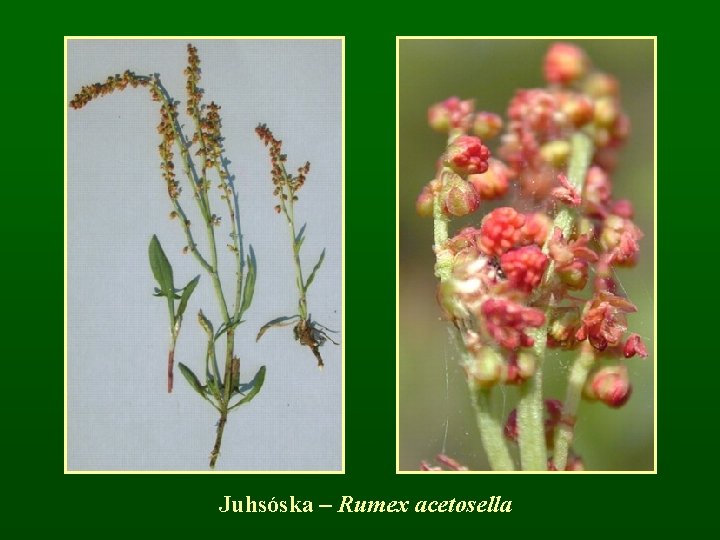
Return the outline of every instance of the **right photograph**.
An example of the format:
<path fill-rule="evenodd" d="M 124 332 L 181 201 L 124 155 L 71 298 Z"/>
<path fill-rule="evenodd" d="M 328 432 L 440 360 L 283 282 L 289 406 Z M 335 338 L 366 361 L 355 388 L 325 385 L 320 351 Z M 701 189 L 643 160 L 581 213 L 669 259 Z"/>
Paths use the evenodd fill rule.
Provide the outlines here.
<path fill-rule="evenodd" d="M 559 472 L 656 472 L 656 417 L 655 264 L 656 138 L 655 38 L 458 38 L 401 38 L 397 40 L 398 244 L 397 472 L 407 473 L 478 471 Z"/>

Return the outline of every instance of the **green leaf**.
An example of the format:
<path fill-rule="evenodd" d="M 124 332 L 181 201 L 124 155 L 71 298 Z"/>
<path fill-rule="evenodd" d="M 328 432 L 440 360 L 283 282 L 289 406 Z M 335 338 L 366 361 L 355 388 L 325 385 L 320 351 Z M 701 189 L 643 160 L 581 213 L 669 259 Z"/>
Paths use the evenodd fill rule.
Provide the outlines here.
<path fill-rule="evenodd" d="M 155 278 L 160 286 L 160 289 L 164 296 L 170 297 L 174 295 L 173 274 L 172 268 L 164 252 L 156 235 L 153 235 L 149 247 L 149 256 L 151 268 Z"/>
<path fill-rule="evenodd" d="M 217 332 L 215 333 L 214 338 L 215 341 L 225 333 L 233 329 L 245 321 L 243 320 L 231 318 L 230 322 L 226 324 L 227 323 L 222 323 Z"/>
<path fill-rule="evenodd" d="M 167 295 L 162 291 L 156 287 L 154 289 L 153 296 L 158 297 L 166 297 Z M 182 297 L 176 293 L 174 293 L 173 296 L 174 299 L 179 299 Z"/>
<path fill-rule="evenodd" d="M 235 404 L 231 406 L 229 410 L 237 407 L 252 400 L 260 391 L 264 382 L 266 371 L 266 366 L 261 366 L 252 381 L 241 387 L 250 389 L 243 398 Z"/>
<path fill-rule="evenodd" d="M 177 311 L 176 317 L 178 318 L 182 317 L 187 306 L 188 301 L 199 281 L 201 275 L 199 275 L 189 282 L 183 291 Z"/>
<path fill-rule="evenodd" d="M 188 367 L 181 363 L 179 363 L 179 367 L 181 372 L 192 388 L 202 396 L 205 397 L 205 393 L 201 383 L 195 374 Z"/>
<path fill-rule="evenodd" d="M 198 320 L 200 325 L 204 329 L 210 340 L 214 339 L 213 338 L 213 326 L 210 320 L 205 317 L 205 316 L 201 309 L 198 313 Z"/>
<path fill-rule="evenodd" d="M 294 247 L 295 253 L 299 253 L 301 247 L 305 239 L 304 232 L 307 224 L 303 224 L 303 225 L 300 230 L 296 236 L 294 240 Z"/>
<path fill-rule="evenodd" d="M 250 245 L 249 250 L 249 254 L 247 257 L 248 272 L 244 287 L 242 303 L 239 311 L 239 315 L 242 315 L 250 306 L 252 302 L 254 291 L 257 270 L 257 266 L 253 248 Z"/>
<path fill-rule="evenodd" d="M 258 341 L 266 331 L 272 327 L 278 326 L 278 327 L 290 325 L 289 324 L 300 316 L 294 315 L 292 316 L 285 316 L 279 317 L 270 321 L 261 327 L 256 337 L 256 341 Z"/>
<path fill-rule="evenodd" d="M 319 259 L 308 278 L 305 284 L 304 289 L 306 292 L 311 284 L 314 280 L 316 273 L 324 260 L 325 256 L 325 250 L 324 248 Z"/>

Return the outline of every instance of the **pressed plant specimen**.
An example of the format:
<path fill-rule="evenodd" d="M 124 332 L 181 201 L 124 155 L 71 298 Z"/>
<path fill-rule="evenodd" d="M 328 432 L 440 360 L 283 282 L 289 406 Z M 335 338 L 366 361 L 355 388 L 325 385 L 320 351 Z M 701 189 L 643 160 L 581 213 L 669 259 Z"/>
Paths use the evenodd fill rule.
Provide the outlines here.
<path fill-rule="evenodd" d="M 582 398 L 621 408 L 630 397 L 632 388 L 623 358 L 648 355 L 646 347 L 638 333 L 628 333 L 627 315 L 636 311 L 635 305 L 623 295 L 613 270 L 636 265 L 642 233 L 633 221 L 634 211 L 631 201 L 613 198 L 611 176 L 621 146 L 629 134 L 629 120 L 621 109 L 618 80 L 593 69 L 584 51 L 572 44 L 556 43 L 549 48 L 543 65 L 547 87 L 517 91 L 508 107 L 506 129 L 493 156 L 485 143 L 501 134 L 504 120 L 497 114 L 476 110 L 474 101 L 452 97 L 429 108 L 429 126 L 447 136 L 447 146 L 438 163 L 435 177 L 424 187 L 416 202 L 417 213 L 434 219 L 435 274 L 439 281 L 437 297 L 444 317 L 451 322 L 460 345 L 463 368 L 474 407 L 481 440 L 491 467 L 496 470 L 581 470 L 585 465 L 572 448 L 579 404 Z M 565 400 L 550 398 L 544 394 L 543 370 L 552 348 L 576 353 L 568 373 Z M 506 197 L 511 203 L 485 212 L 477 224 L 450 234 L 450 219 L 470 215 L 482 208 L 484 201 L 495 201 Z M 505 419 L 493 405 L 492 394 L 505 385 L 517 386 L 519 396 L 516 408 Z M 511 445 L 518 445 L 519 464 L 514 458 Z"/>
<path fill-rule="evenodd" d="M 256 129 L 257 135 L 269 150 L 271 161 L 271 173 L 274 186 L 274 195 L 279 199 L 275 209 L 276 213 L 282 213 L 286 219 L 290 235 L 298 297 L 298 312 L 294 315 L 275 318 L 264 325 L 259 331 L 256 340 L 259 340 L 268 329 L 275 326 L 286 326 L 297 321 L 293 329 L 294 337 L 303 346 L 309 347 L 317 359 L 318 367 L 322 368 L 324 364 L 319 348 L 328 340 L 337 345 L 338 343 L 328 335 L 329 329 L 311 318 L 307 302 L 307 292 L 325 258 L 325 249 L 320 255 L 319 259 L 306 279 L 304 279 L 300 257 L 300 251 L 305 238 L 305 224 L 297 232 L 295 221 L 295 204 L 298 200 L 297 194 L 304 184 L 311 165 L 307 162 L 299 168 L 296 175 L 289 174 L 285 167 L 287 156 L 282 153 L 282 141 L 276 139 L 270 129 L 262 123 Z"/>
<path fill-rule="evenodd" d="M 187 95 L 186 112 L 193 132 L 188 136 L 184 133 L 178 111 L 179 102 L 174 100 L 163 85 L 159 75 L 138 75 L 130 71 L 108 77 L 105 82 L 84 86 L 69 104 L 73 109 L 80 109 L 96 98 L 131 87 L 147 89 L 154 101 L 159 103 L 160 120 L 157 129 L 161 139 L 159 146 L 160 164 L 171 207 L 170 217 L 179 223 L 187 244 L 183 252 L 190 252 L 212 283 L 222 320 L 216 327 L 200 309 L 197 318 L 199 324 L 207 335 L 207 345 L 204 362 L 205 380 L 204 385 L 187 365 L 180 363 L 178 368 L 192 388 L 219 412 L 216 439 L 210 455 L 210 467 L 214 468 L 220 452 L 223 434 L 229 412 L 252 400 L 262 387 L 266 371 L 263 365 L 249 382 L 241 382 L 240 358 L 235 353 L 235 331 L 253 300 L 257 265 L 252 248 L 245 257 L 240 230 L 237 194 L 228 171 L 221 131 L 220 107 L 213 102 L 207 104 L 203 102 L 204 91 L 197 87 L 200 77 L 200 61 L 196 47 L 187 44 L 188 65 L 185 70 Z M 167 303 L 169 316 L 170 340 L 167 362 L 167 392 L 173 392 L 175 347 L 189 300 L 199 281 L 200 275 L 190 280 L 185 287 L 176 288 L 172 266 L 157 237 L 153 236 L 149 245 L 150 266 L 158 285 L 155 289 L 155 296 L 164 298 Z M 221 216 L 212 211 L 210 189 L 216 184 L 226 209 L 230 230 L 228 248 L 234 253 L 235 277 L 233 303 L 228 302 L 220 278 L 216 233 L 222 225 Z M 202 221 L 199 229 L 204 229 L 207 240 L 204 250 L 195 240 L 196 226 L 189 220 L 182 194 L 182 187 L 175 173 L 176 152 Z M 220 371 L 215 344 L 224 336 L 226 341 L 224 370 Z"/>

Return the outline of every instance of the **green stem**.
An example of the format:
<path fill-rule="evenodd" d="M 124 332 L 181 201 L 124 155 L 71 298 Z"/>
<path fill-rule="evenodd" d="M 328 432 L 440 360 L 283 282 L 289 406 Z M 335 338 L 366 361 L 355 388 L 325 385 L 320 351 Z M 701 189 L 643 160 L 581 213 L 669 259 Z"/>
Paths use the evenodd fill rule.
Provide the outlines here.
<path fill-rule="evenodd" d="M 515 470 L 514 464 L 503 435 L 502 421 L 492 413 L 490 405 L 490 390 L 480 388 L 472 377 L 468 377 L 468 386 L 470 391 L 472 403 L 476 414 L 476 420 L 480 433 L 481 441 L 487 455 L 492 470 Z M 442 211 L 441 195 L 442 186 L 433 197 L 434 239 L 434 249 L 436 256 L 435 275 L 440 279 L 441 283 L 451 279 L 453 255 L 445 248 L 448 238 L 448 219 Z M 472 363 L 474 358 L 469 358 L 465 360 Z"/>
<path fill-rule="evenodd" d="M 518 405 L 519 446 L 523 470 L 547 470 L 547 455 L 544 425 L 544 406 L 542 394 L 542 369 L 547 347 L 547 322 L 555 302 L 553 296 L 543 299 L 540 295 L 546 295 L 551 288 L 554 275 L 555 263 L 551 260 L 545 273 L 542 283 L 532 301 L 545 303 L 545 324 L 533 332 L 535 353 L 537 362 L 537 370 L 531 379 L 525 382 Z M 568 181 L 582 194 L 587 171 L 594 150 L 591 140 L 583 133 L 578 132 L 571 136 L 571 153 L 568 169 Z M 575 211 L 564 204 L 554 219 L 553 226 L 560 229 L 564 238 L 568 238 L 575 221 Z M 549 250 L 550 238 L 549 237 L 543 249 L 546 254 Z M 548 236 L 552 237 L 552 230 Z"/>
<path fill-rule="evenodd" d="M 586 341 L 582 346 L 580 354 L 576 359 L 570 371 L 566 396 L 563 406 L 563 412 L 562 419 L 555 436 L 554 453 L 554 467 L 560 471 L 565 470 L 569 451 L 574 435 L 574 426 L 578 407 L 581 400 L 582 391 L 590 371 L 595 361 L 595 353 L 593 347 Z"/>
<path fill-rule="evenodd" d="M 481 440 L 492 469 L 502 471 L 511 471 L 515 470 L 513 461 L 503 437 L 503 423 L 491 410 L 490 390 L 479 388 L 471 377 L 468 383 L 478 426 L 480 430 Z"/>
<path fill-rule="evenodd" d="M 221 186 L 223 190 L 227 206 L 232 228 L 231 237 L 233 240 L 233 251 L 235 256 L 237 269 L 236 276 L 237 277 L 236 286 L 235 304 L 233 309 L 234 317 L 237 318 L 240 314 L 242 295 L 242 286 L 244 277 L 243 272 L 244 267 L 242 257 L 237 219 L 238 213 L 237 203 L 234 190 L 228 182 L 228 174 L 227 170 L 223 169 L 218 161 L 216 161 L 216 168 L 221 180 Z"/>
<path fill-rule="evenodd" d="M 205 181 L 198 182 L 195 175 L 192 160 L 187 149 L 188 145 L 183 136 L 176 116 L 172 114 L 167 92 L 157 78 L 151 78 L 151 85 L 160 97 L 171 121 L 176 143 L 182 157 L 184 171 L 193 188 L 200 212 L 205 222 L 211 257 L 211 263 L 207 262 L 200 254 L 189 230 L 189 221 L 177 200 L 173 198 L 173 204 L 179 216 L 187 238 L 189 247 L 202 266 L 210 275 L 213 285 L 222 313 L 225 323 L 229 322 L 230 318 L 217 269 L 217 253 L 212 220 L 209 204 L 205 192 Z"/>
<path fill-rule="evenodd" d="M 448 239 L 448 226 L 449 220 L 442 210 L 441 194 L 443 187 L 442 185 L 435 194 L 433 200 L 434 238 L 434 249 L 436 257 L 435 274 L 442 283 L 446 281 L 451 277 L 453 255 L 444 249 Z M 443 178 L 443 173 L 448 169 L 444 169 L 439 178 Z"/>
<path fill-rule="evenodd" d="M 542 357 L 538 355 L 537 368 L 533 376 L 522 385 L 521 395 L 517 408 L 518 441 L 522 470 L 530 470 L 534 471 L 547 470 L 547 455 L 544 425 L 544 407 L 542 391 Z"/>
<path fill-rule="evenodd" d="M 299 254 L 299 249 L 297 244 L 294 220 L 294 192 L 288 188 L 288 202 L 286 203 L 284 198 L 285 190 L 281 193 L 280 198 L 281 207 L 288 223 L 293 249 L 293 255 L 296 277 L 296 283 L 299 295 L 299 314 L 302 320 L 307 320 L 308 313 L 305 286 Z M 287 176 L 283 166 L 283 175 Z"/>

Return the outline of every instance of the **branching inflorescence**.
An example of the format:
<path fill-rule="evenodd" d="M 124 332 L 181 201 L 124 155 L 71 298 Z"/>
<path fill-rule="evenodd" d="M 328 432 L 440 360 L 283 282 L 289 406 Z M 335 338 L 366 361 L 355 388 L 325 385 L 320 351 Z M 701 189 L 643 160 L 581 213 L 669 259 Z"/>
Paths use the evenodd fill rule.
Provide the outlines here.
<path fill-rule="evenodd" d="M 273 194 L 279 199 L 275 209 L 276 213 L 282 213 L 286 219 L 290 232 L 298 298 L 298 312 L 291 316 L 282 316 L 269 321 L 259 330 L 256 340 L 260 339 L 267 330 L 276 326 L 286 326 L 296 321 L 293 331 L 295 339 L 302 345 L 310 348 L 317 360 L 318 367 L 322 368 L 324 364 L 319 348 L 328 340 L 337 345 L 338 343 L 329 336 L 327 332 L 334 332 L 311 318 L 307 303 L 307 292 L 325 258 L 325 250 L 323 250 L 317 262 L 306 279 L 304 279 L 300 257 L 300 251 L 305 238 L 305 224 L 297 233 L 295 222 L 295 204 L 298 200 L 297 194 L 304 184 L 310 169 L 309 162 L 298 168 L 296 175 L 289 174 L 285 169 L 286 155 L 282 153 L 282 141 L 275 139 L 274 135 L 266 125 L 262 124 L 256 128 L 257 135 L 268 148 L 271 162 L 271 175 L 274 188 Z"/>
<path fill-rule="evenodd" d="M 200 60 L 195 47 L 187 44 L 188 65 L 185 71 L 187 96 L 186 112 L 194 127 L 191 138 L 185 137 L 178 115 L 178 102 L 172 99 L 162 84 L 159 75 L 136 75 L 130 71 L 110 77 L 105 82 L 84 86 L 69 104 L 73 109 L 80 109 L 96 98 L 131 87 L 148 89 L 153 100 L 160 103 L 160 121 L 157 128 L 162 140 L 159 146 L 160 165 L 172 208 L 170 217 L 179 221 L 187 243 L 184 252 L 191 252 L 212 282 L 222 319 L 217 329 L 200 309 L 197 320 L 207 335 L 208 342 L 204 361 L 205 385 L 185 364 L 179 363 L 180 371 L 193 389 L 220 413 L 215 443 L 210 456 L 210 467 L 214 468 L 219 455 L 224 428 L 230 411 L 252 400 L 262 387 L 266 369 L 262 366 L 250 382 L 241 384 L 240 358 L 234 354 L 235 331 L 252 302 L 256 275 L 256 264 L 252 248 L 245 259 L 240 231 L 237 196 L 227 169 L 221 133 L 220 107 L 213 102 L 207 105 L 203 103 L 203 92 L 197 85 L 200 79 Z M 157 238 L 153 236 L 149 246 L 149 255 L 152 272 L 159 286 L 154 295 L 167 299 L 170 327 L 170 343 L 167 369 L 167 391 L 172 393 L 175 347 L 188 302 L 200 278 L 196 276 L 182 289 L 175 289 L 172 267 Z M 209 194 L 213 181 L 217 181 L 221 199 L 226 202 L 230 228 L 228 248 L 235 254 L 236 270 L 234 306 L 226 301 L 219 273 L 215 230 L 221 226 L 221 217 L 213 213 Z M 181 197 L 182 189 L 175 172 L 176 151 L 202 220 L 207 238 L 207 252 L 203 253 L 197 243 Z M 226 338 L 224 371 L 221 375 L 217 360 L 216 343 L 224 334 Z"/>
<path fill-rule="evenodd" d="M 499 159 L 493 158 L 483 142 L 500 134 L 503 120 L 496 114 L 475 111 L 474 101 L 450 98 L 429 108 L 430 127 L 448 135 L 448 144 L 435 177 L 422 191 L 415 204 L 419 213 L 434 219 L 435 274 L 439 279 L 438 299 L 445 317 L 453 323 L 463 344 L 463 365 L 472 397 L 482 441 L 493 470 L 515 470 L 507 440 L 518 444 L 522 470 L 580 470 L 584 465 L 571 449 L 578 405 L 582 396 L 617 408 L 626 402 L 631 392 L 627 369 L 615 359 L 648 355 L 638 334 L 627 335 L 626 315 L 637 308 L 619 293 L 612 269 L 636 264 L 642 232 L 633 222 L 633 207 L 629 200 L 613 200 L 610 176 L 617 158 L 617 151 L 629 133 L 629 121 L 620 108 L 617 81 L 609 75 L 592 71 L 585 53 L 573 45 L 557 42 L 547 51 L 544 68 L 548 88 L 518 91 L 509 104 L 507 129 L 498 147 Z M 565 402 L 543 398 L 542 367 L 549 347 L 577 351 L 578 355 L 569 372 Z M 449 218 L 471 214 L 485 201 L 504 197 L 513 188 L 516 204 L 497 208 L 484 215 L 478 227 L 469 227 L 449 236 Z M 505 423 L 491 407 L 491 389 L 502 384 L 520 386 L 519 403 Z"/>

